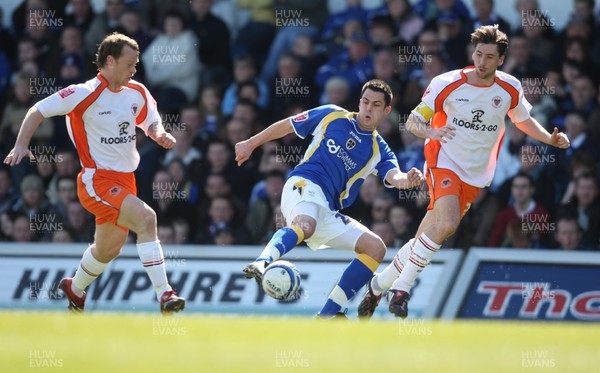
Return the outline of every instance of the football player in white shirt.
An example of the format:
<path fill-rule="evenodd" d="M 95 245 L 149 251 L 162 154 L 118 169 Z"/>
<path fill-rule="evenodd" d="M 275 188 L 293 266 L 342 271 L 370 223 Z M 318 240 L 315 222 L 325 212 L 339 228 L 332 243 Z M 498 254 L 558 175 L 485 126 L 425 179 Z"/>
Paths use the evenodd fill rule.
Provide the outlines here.
<path fill-rule="evenodd" d="M 142 128 L 146 134 L 167 150 L 175 145 L 175 139 L 163 129 L 154 99 L 143 85 L 133 80 L 139 55 L 139 48 L 135 40 L 121 34 L 113 33 L 105 38 L 99 46 L 96 58 L 99 72 L 96 77 L 84 83 L 69 86 L 37 103 L 26 114 L 14 147 L 3 162 L 12 166 L 19 164 L 26 157 L 36 159 L 28 148 L 32 135 L 44 118 L 65 114 L 69 134 L 77 149 L 82 166 L 78 179 L 78 196 L 83 206 L 96 217 L 95 242 L 85 251 L 74 277 L 62 279 L 58 287 L 65 293 L 72 311 L 83 312 L 86 296 L 85 290 L 103 271 L 109 262 L 118 256 L 130 230 L 137 234 L 137 250 L 143 265 L 152 282 L 158 298 L 161 312 L 177 312 L 184 308 L 185 300 L 178 296 L 168 283 L 163 252 L 157 236 L 156 214 L 150 207 L 137 197 L 134 172 L 138 165 L 140 158 L 135 146 L 136 126 Z"/>
<path fill-rule="evenodd" d="M 411 112 L 406 125 L 407 129 L 417 136 L 426 139 L 425 150 L 426 165 L 424 173 L 429 187 L 430 203 L 415 237 L 399 250 L 392 263 L 380 273 L 375 275 L 367 287 L 367 291 L 358 308 L 359 317 L 367 319 L 371 317 L 380 300 L 382 292 L 388 289 L 389 311 L 398 317 L 406 318 L 410 290 L 418 275 L 429 262 L 445 240 L 455 231 L 480 189 L 490 185 L 494 173 L 498 151 L 504 137 L 504 119 L 507 114 L 519 129 L 537 141 L 563 149 L 568 148 L 570 144 L 567 136 L 556 128 L 550 135 L 529 113 L 531 106 L 524 97 L 520 82 L 515 78 L 496 69 L 503 64 L 508 43 L 508 37 L 495 26 L 481 26 L 471 34 L 471 41 L 475 47 L 473 55 L 474 66 L 441 74 L 433 79 L 423 95 L 421 103 Z"/>

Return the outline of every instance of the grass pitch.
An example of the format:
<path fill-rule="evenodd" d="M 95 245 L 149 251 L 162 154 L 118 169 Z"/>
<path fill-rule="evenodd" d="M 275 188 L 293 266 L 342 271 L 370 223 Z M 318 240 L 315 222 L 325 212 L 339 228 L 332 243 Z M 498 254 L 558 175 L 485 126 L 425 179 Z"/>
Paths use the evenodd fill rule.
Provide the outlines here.
<path fill-rule="evenodd" d="M 305 318 L 251 317 L 237 317 L 194 315 L 180 315 L 165 317 L 158 314 L 112 314 L 92 313 L 84 315 L 74 315 L 59 313 L 34 313 L 0 312 L 0 372 L 145 372 L 284 372 L 291 371 L 314 372 L 500 372 L 598 372 L 600 368 L 600 324 L 523 322 L 429 322 L 414 320 L 390 322 L 374 321 L 367 323 L 336 321 L 321 321 Z"/>

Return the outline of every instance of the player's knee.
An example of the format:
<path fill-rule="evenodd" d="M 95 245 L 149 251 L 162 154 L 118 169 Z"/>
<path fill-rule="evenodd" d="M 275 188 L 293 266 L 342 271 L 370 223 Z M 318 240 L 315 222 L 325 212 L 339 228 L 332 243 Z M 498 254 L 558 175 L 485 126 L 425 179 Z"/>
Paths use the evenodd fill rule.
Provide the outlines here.
<path fill-rule="evenodd" d="M 156 214 L 150 207 L 146 206 L 140 219 L 140 223 L 137 229 L 141 232 L 156 230 L 157 223 L 157 219 Z M 138 233 L 140 232 L 135 232 Z"/>
<path fill-rule="evenodd" d="M 105 263 L 109 262 L 118 257 L 121 252 L 122 247 L 124 243 L 118 244 L 114 243 L 105 245 L 100 245 L 96 244 L 96 251 L 98 256 L 97 260 L 101 262 Z"/>
<path fill-rule="evenodd" d="M 381 262 L 383 259 L 387 250 L 386 245 L 380 237 L 373 235 L 369 235 L 366 240 L 359 240 L 359 245 L 356 249 L 356 252 L 360 254 L 365 254 L 369 256 L 379 262 Z"/>
<path fill-rule="evenodd" d="M 308 239 L 309 238 L 314 234 L 316 227 L 316 223 L 313 219 L 307 218 L 303 218 L 299 217 L 301 218 L 294 219 L 293 225 L 301 229 L 304 235 L 304 240 Z"/>
<path fill-rule="evenodd" d="M 371 248 L 370 253 L 366 253 L 371 257 L 379 262 L 381 262 L 383 259 L 387 250 L 387 248 L 385 244 L 381 238 L 377 237 L 372 247 Z"/>
<path fill-rule="evenodd" d="M 455 218 L 449 217 L 438 223 L 438 228 L 441 232 L 443 236 L 448 237 L 452 235 L 457 229 L 460 223 L 460 218 Z"/>
<path fill-rule="evenodd" d="M 317 225 L 308 223 L 303 225 L 302 230 L 304 234 L 304 238 L 305 240 L 309 238 L 314 234 L 316 227 L 316 226 Z"/>

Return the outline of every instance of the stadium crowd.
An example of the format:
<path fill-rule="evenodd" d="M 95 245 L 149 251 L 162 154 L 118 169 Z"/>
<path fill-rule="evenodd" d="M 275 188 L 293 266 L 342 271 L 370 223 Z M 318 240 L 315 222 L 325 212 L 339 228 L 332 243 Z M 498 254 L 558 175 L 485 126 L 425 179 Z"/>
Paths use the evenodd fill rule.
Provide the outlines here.
<path fill-rule="evenodd" d="M 494 0 L 473 0 L 474 13 L 460 0 L 385 0 L 376 8 L 365 9 L 359 0 L 347 0 L 343 12 L 327 14 L 327 0 L 107 0 L 101 13 L 87 0 L 26 0 L 13 11 L 11 25 L 0 25 L 0 156 L 2 160 L 13 146 L 26 111 L 37 101 L 69 85 L 84 82 L 98 73 L 92 63 L 99 40 L 115 30 L 136 39 L 142 51 L 135 79 L 147 85 L 156 100 L 165 127 L 178 141 L 168 152 L 147 139 L 140 130 L 136 139 L 141 159 L 136 175 L 139 196 L 157 212 L 159 240 L 164 244 L 181 243 L 229 245 L 266 243 L 277 229 L 285 225 L 279 209 L 280 195 L 287 174 L 301 159 L 308 142 L 293 135 L 264 145 L 252 159 L 239 167 L 234 162 L 234 145 L 279 119 L 328 102 L 355 112 L 361 85 L 374 77 L 388 82 L 394 91 L 393 111 L 378 130 L 397 155 L 402 170 L 424 167 L 423 140 L 406 131 L 402 125 L 435 75 L 471 64 L 470 32 L 481 25 L 496 24 L 509 35 L 510 47 L 502 70 L 520 79 L 534 117 L 551 133 L 554 126 L 567 133 L 572 146 L 565 151 L 533 142 L 508 121 L 493 184 L 480 192 L 457 231 L 443 246 L 469 249 L 474 246 L 600 250 L 599 148 L 600 133 L 600 48 L 600 26 L 594 0 L 572 0 L 573 11 L 564 29 L 556 29 L 552 16 L 540 8 L 536 0 L 513 0 L 521 16 L 518 24 L 512 25 L 494 11 Z M 0 241 L 93 242 L 93 217 L 78 203 L 75 179 L 81 167 L 66 129 L 64 116 L 46 120 L 35 134 L 30 146 L 37 159 L 13 168 L 0 167 Z M 414 235 L 428 203 L 426 190 L 389 191 L 372 175 L 363 184 L 358 201 L 344 212 L 371 228 L 390 247 L 399 247 Z"/>

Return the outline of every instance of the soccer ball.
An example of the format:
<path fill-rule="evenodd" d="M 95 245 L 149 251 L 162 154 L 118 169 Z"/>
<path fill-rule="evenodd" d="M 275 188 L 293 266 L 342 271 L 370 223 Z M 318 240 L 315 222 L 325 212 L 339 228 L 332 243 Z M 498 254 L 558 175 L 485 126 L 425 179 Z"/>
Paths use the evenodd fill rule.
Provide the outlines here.
<path fill-rule="evenodd" d="M 290 262 L 281 260 L 271 263 L 265 270 L 262 280 L 262 287 L 266 294 L 275 299 L 280 300 L 288 300 L 292 298 L 300 288 L 301 277 L 295 266 Z"/>

